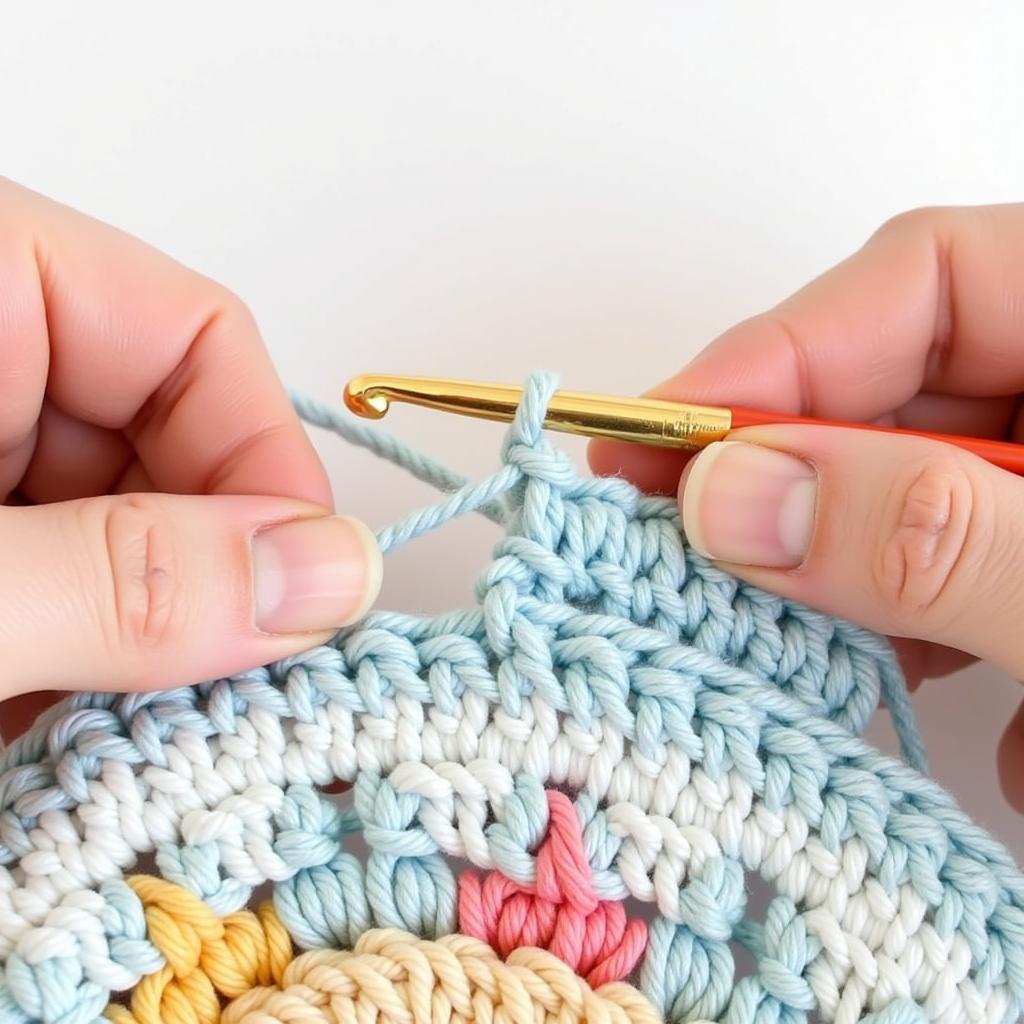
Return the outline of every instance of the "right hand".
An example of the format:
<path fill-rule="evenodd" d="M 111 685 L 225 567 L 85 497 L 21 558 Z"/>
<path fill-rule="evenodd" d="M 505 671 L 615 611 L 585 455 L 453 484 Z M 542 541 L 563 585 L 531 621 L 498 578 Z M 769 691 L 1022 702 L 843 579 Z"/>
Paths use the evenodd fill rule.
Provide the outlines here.
<path fill-rule="evenodd" d="M 980 657 L 1024 679 L 1024 480 L 950 445 L 918 438 L 805 424 L 740 429 L 692 459 L 605 442 L 593 443 L 590 461 L 597 472 L 623 472 L 646 489 L 678 491 L 684 527 L 691 544 L 741 578 L 777 593 L 894 637 L 910 681 L 947 673 Z M 1024 205 L 985 208 L 922 210 L 899 216 L 879 230 L 861 250 L 775 308 L 729 330 L 679 373 L 649 392 L 658 397 L 1024 442 L 1021 395 L 1024 390 Z M 1024 811 L 1024 703 L 1000 746 L 1001 777 L 1010 802 Z"/>

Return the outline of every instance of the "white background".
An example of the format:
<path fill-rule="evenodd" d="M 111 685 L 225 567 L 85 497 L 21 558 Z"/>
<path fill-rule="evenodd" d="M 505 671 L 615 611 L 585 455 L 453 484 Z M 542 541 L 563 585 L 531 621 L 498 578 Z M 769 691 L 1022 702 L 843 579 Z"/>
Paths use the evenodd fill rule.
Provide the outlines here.
<path fill-rule="evenodd" d="M 859 245 L 882 220 L 906 207 L 1020 199 L 1024 177 L 1024 12 L 1011 3 L 476 3 L 75 3 L 8 4 L 0 17 L 0 173 L 129 230 L 236 289 L 254 309 L 286 383 L 333 401 L 350 375 L 371 369 L 518 381 L 533 368 L 553 368 L 571 388 L 634 393 L 674 370 L 727 325 L 777 301 Z M 993 767 L 997 736 L 1022 694 L 1015 682 L 979 668 L 927 688 L 917 701 L 938 777 L 1024 857 L 1024 823 L 1001 802 Z M 386 605 L 433 610 L 465 600 L 494 535 L 487 524 L 465 522 L 389 558 Z M 379 526 L 423 502 L 428 492 L 381 463 L 320 437 L 340 506 Z M 494 427 L 401 409 L 388 425 L 471 474 L 493 468 L 500 434 Z"/>

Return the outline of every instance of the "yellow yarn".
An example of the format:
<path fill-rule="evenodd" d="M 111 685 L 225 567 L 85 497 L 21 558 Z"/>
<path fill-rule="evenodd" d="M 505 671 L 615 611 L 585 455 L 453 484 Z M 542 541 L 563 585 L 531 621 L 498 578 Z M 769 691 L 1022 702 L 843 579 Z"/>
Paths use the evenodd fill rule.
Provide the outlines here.
<path fill-rule="evenodd" d="M 129 1007 L 111 1004 L 104 1014 L 112 1024 L 660 1024 L 660 1016 L 641 993 L 623 982 L 610 983 L 595 991 L 552 953 L 532 948 L 516 949 L 505 962 L 485 943 L 459 934 L 428 942 L 396 929 L 374 929 L 362 934 L 353 951 L 316 950 L 292 959 L 291 940 L 269 904 L 219 919 L 202 900 L 178 885 L 149 875 L 126 879 L 143 904 L 149 939 L 168 961 L 162 970 L 141 980 L 132 993 Z M 223 997 L 234 1000 L 221 1011 Z"/>
<path fill-rule="evenodd" d="M 111 1004 L 104 1014 L 114 1024 L 217 1024 L 221 1017 L 221 996 L 233 998 L 249 991 L 255 986 L 279 985 L 293 952 L 290 937 L 268 902 L 256 912 L 242 911 L 219 919 L 203 901 L 179 885 L 155 877 L 139 875 L 125 879 L 143 903 L 148 937 L 168 962 L 162 970 L 141 980 L 132 993 L 129 1008 Z"/>
<path fill-rule="evenodd" d="M 532 948 L 517 949 L 504 962 L 483 942 L 461 935 L 450 935 L 433 942 L 393 929 L 377 929 L 363 933 L 352 952 L 323 950 L 302 954 L 288 965 L 277 987 L 257 987 L 236 999 L 223 1012 L 221 1024 L 472 1024 L 660 1024 L 660 1015 L 640 992 L 623 982 L 610 983 L 595 991 L 558 958 L 545 951 Z"/>

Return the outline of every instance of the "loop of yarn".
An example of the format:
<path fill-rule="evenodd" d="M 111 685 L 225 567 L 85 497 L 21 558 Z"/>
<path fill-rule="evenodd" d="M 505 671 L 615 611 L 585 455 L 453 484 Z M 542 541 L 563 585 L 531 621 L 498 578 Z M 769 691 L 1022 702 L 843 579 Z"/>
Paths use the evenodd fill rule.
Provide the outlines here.
<path fill-rule="evenodd" d="M 352 947 L 361 933 L 377 923 L 367 897 L 366 873 L 362 863 L 350 853 L 342 849 L 342 842 L 349 833 L 362 831 L 362 824 L 354 812 L 345 813 L 309 786 L 291 786 L 286 793 L 286 801 L 276 818 L 279 829 L 275 849 L 299 868 L 292 877 L 283 879 L 275 886 L 273 899 L 276 912 L 296 943 L 303 949 Z"/>
<path fill-rule="evenodd" d="M 323 646 L 234 676 L 162 693 L 73 694 L 0 756 L 0 1017 L 3 1024 L 93 1024 L 112 992 L 137 988 L 128 1019 L 206 1024 L 224 992 L 274 988 L 287 947 L 278 918 L 300 947 L 351 946 L 371 928 L 387 926 L 427 939 L 457 927 L 452 859 L 501 875 L 493 903 L 508 934 L 552 931 L 559 915 L 574 922 L 628 896 L 656 910 L 639 977 L 666 1021 L 795 1024 L 812 1012 L 829 1022 L 1010 1024 L 1024 1009 L 1024 878 L 1011 856 L 929 779 L 896 658 L 884 639 L 736 581 L 685 546 L 674 501 L 641 496 L 626 481 L 578 478 L 540 429 L 554 379 L 540 374 L 528 383 L 495 475 L 470 484 L 396 443 L 348 433 L 437 484 L 449 497 L 378 535 L 389 549 L 468 510 L 493 515 L 505 527 L 470 608 L 428 617 L 376 611 Z M 538 848 L 558 823 L 544 790 L 572 792 L 581 845 Z M 880 754 L 861 735 L 881 695 L 889 707 L 906 762 Z M 177 895 L 124 885 L 123 873 L 152 852 L 159 871 L 204 911 Z M 746 919 L 745 873 L 758 873 L 777 893 L 763 924 Z M 231 918 L 269 881 L 278 916 Z M 336 782 L 354 783 L 354 810 L 341 812 L 322 796 Z M 570 951 L 588 966 L 605 941 L 595 926 Z M 328 1001 L 299 1006 L 289 1024 L 321 1023 Z M 752 951 L 756 966 L 741 980 L 729 946 L 739 941 Z M 357 858 L 345 837 L 355 830 L 370 850 Z M 481 1011 L 507 1017 L 508 1007 L 484 1000 Z M 412 1012 L 395 1004 L 396 1018 L 412 1023 Z"/>
<path fill-rule="evenodd" d="M 405 1024 L 443 1024 L 447 1021 L 507 1020 L 509 1024 L 533 1024 L 544 1019 L 561 1024 L 655 1024 L 658 1016 L 646 999 L 629 985 L 580 979 L 564 964 L 537 948 L 519 948 L 503 963 L 490 948 L 467 936 L 452 934 L 433 943 L 397 929 L 367 929 L 357 938 L 352 951 L 318 950 L 293 958 L 288 934 L 267 903 L 256 914 L 245 911 L 218 918 L 208 906 L 182 887 L 151 876 L 133 876 L 126 881 L 143 906 L 149 936 L 164 963 L 135 987 L 128 1006 L 109 1004 L 103 1016 L 113 1024 L 293 1024 L 297 1021 L 347 1022 L 371 1009 L 378 1021 Z M 223 1011 L 224 997 L 232 1001 Z"/>
<path fill-rule="evenodd" d="M 487 944 L 463 935 L 450 935 L 436 941 L 420 940 L 398 930 L 371 930 L 363 935 L 352 952 L 318 951 L 303 954 L 290 963 L 276 987 L 255 988 L 228 1005 L 221 1017 L 223 1024 L 346 1024 L 357 1021 L 374 1021 L 378 1024 L 464 1024 L 471 1021 L 513 1024 L 661 1024 L 655 1008 L 636 990 L 622 983 L 610 983 L 594 989 L 554 956 L 538 949 L 517 949 L 503 963 Z"/>
<path fill-rule="evenodd" d="M 439 854 L 437 843 L 416 819 L 421 799 L 414 793 L 398 793 L 390 782 L 366 772 L 357 779 L 355 790 L 355 809 L 363 824 L 363 835 L 370 849 L 366 865 L 366 888 L 368 902 L 378 925 L 402 929 L 422 937 L 435 937 L 455 929 L 456 887 L 451 870 Z"/>
<path fill-rule="evenodd" d="M 105 1015 L 114 1024 L 218 1024 L 222 996 L 233 998 L 251 990 L 253 986 L 279 983 L 292 956 L 292 941 L 269 904 L 262 905 L 256 913 L 241 911 L 220 919 L 208 905 L 180 886 L 155 877 L 139 875 L 126 880 L 144 906 L 148 936 L 165 961 L 163 968 L 142 978 L 132 992 L 128 1008 L 111 1004 Z"/>
<path fill-rule="evenodd" d="M 547 949 L 584 977 L 594 987 L 627 977 L 641 958 L 647 941 L 647 926 L 640 920 L 628 921 L 621 901 L 600 901 L 594 889 L 590 866 L 584 849 L 581 825 L 571 801 L 557 790 L 546 793 L 549 814 L 548 831 L 536 853 L 534 885 L 527 887 L 495 871 L 482 878 L 474 871 L 464 873 L 459 880 L 459 929 L 486 942 L 504 956 L 521 946 Z"/>
<path fill-rule="evenodd" d="M 142 975 L 158 972 L 166 962 L 148 938 L 144 906 L 132 888 L 120 878 L 106 880 L 96 892 L 72 892 L 47 913 L 40 928 L 25 931 L 8 951 L 6 969 L 0 987 L 0 1020 L 5 1024 L 26 1024 L 37 1020 L 58 1021 L 62 1024 L 91 1024 L 105 1004 L 110 990 L 128 988 Z"/>
<path fill-rule="evenodd" d="M 684 925 L 676 925 L 662 917 L 651 923 L 648 950 L 641 970 L 640 989 L 652 1000 L 667 1024 L 679 1024 L 696 1020 L 718 1020 L 728 1005 L 733 988 L 735 969 L 733 954 L 727 942 L 700 938 Z"/>
<path fill-rule="evenodd" d="M 817 1001 L 811 986 L 805 976 L 808 966 L 819 954 L 822 944 L 807 933 L 807 922 L 790 900 L 778 897 L 769 907 L 765 927 L 757 931 L 759 951 L 756 976 L 741 978 L 731 994 L 728 1011 L 724 1017 L 725 1024 L 751 1024 L 766 1019 L 795 1022 L 805 1019 L 805 1014 L 816 1007 Z"/>

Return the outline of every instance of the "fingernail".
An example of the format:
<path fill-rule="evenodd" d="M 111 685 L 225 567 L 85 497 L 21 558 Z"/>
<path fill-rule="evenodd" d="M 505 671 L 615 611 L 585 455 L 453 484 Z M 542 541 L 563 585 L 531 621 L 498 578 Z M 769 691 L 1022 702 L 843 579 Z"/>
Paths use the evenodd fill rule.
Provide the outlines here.
<path fill-rule="evenodd" d="M 719 442 L 708 446 L 691 462 L 681 482 L 681 508 L 684 530 L 691 546 L 710 559 L 738 564 L 774 568 L 791 568 L 800 564 L 807 554 L 814 524 L 818 477 L 808 463 L 786 453 L 742 442 Z"/>
<path fill-rule="evenodd" d="M 361 619 L 378 596 L 382 576 L 382 559 L 375 537 L 363 523 L 345 516 L 295 520 L 265 529 L 254 536 L 252 547 L 256 627 L 265 633 L 284 634 L 335 629 Z"/>

